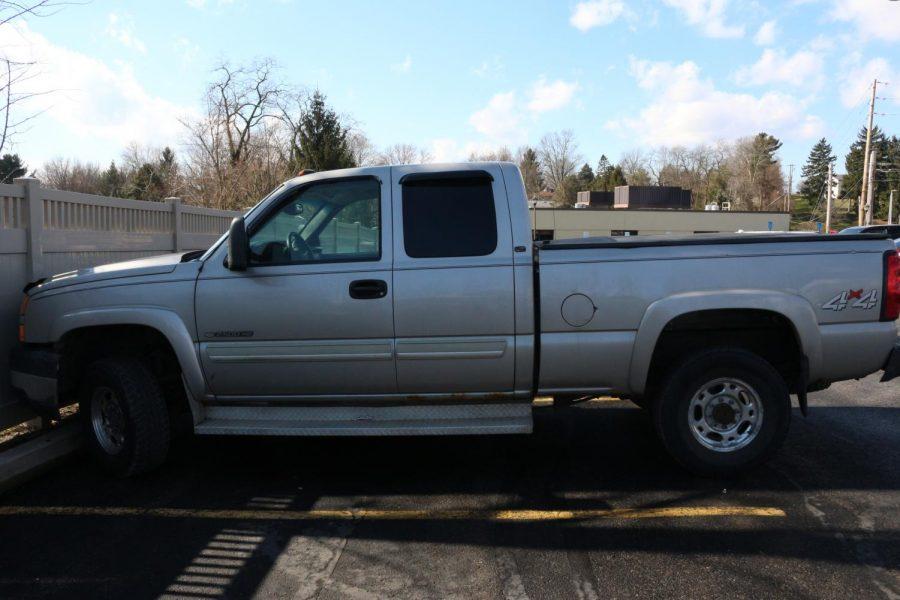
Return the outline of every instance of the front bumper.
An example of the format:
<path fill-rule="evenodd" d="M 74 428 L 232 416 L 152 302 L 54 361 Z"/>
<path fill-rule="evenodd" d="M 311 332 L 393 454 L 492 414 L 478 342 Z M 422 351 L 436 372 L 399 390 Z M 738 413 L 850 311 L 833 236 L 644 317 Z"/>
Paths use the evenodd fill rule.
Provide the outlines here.
<path fill-rule="evenodd" d="M 10 354 L 11 386 L 22 393 L 30 406 L 39 414 L 55 414 L 58 410 L 58 386 L 59 354 L 45 348 L 20 344 L 14 347 Z"/>
<path fill-rule="evenodd" d="M 881 379 L 881 382 L 886 382 L 900 376 L 900 341 L 895 346 L 888 358 L 888 359 L 884 367 L 884 373 Z"/>

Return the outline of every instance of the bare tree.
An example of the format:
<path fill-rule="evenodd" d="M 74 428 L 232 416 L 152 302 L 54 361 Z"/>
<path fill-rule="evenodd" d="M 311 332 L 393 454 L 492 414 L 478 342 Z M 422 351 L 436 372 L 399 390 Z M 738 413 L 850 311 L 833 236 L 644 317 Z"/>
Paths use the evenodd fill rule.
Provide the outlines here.
<path fill-rule="evenodd" d="M 208 89 L 207 98 L 207 110 L 216 117 L 216 124 L 222 129 L 228 158 L 232 165 L 239 163 L 249 155 L 253 132 L 268 118 L 274 119 L 279 116 L 276 100 L 283 89 L 272 82 L 273 61 L 267 59 L 248 67 L 233 68 L 226 63 L 219 66 L 215 71 L 219 76 L 218 80 L 212 83 Z"/>
<path fill-rule="evenodd" d="M 354 128 L 350 133 L 347 138 L 353 160 L 357 166 L 368 166 L 378 163 L 377 151 L 363 131 Z"/>
<path fill-rule="evenodd" d="M 564 130 L 559 132 L 550 133 L 543 136 L 540 142 L 538 154 L 542 169 L 545 183 L 554 193 L 555 200 L 559 204 L 568 203 L 574 189 L 570 190 L 572 186 L 569 179 L 573 176 L 578 165 L 582 162 L 582 158 L 578 151 L 573 130 Z"/>
<path fill-rule="evenodd" d="M 516 158 L 508 147 L 502 145 L 502 147 L 492 150 L 478 152 L 474 151 L 469 154 L 468 161 L 471 162 L 512 162 L 516 161 Z"/>
<path fill-rule="evenodd" d="M 650 161 L 648 156 L 642 150 L 634 149 L 624 153 L 621 158 L 618 164 L 622 169 L 627 181 L 631 185 L 637 185 L 644 186 L 653 184 L 649 168 Z"/>
<path fill-rule="evenodd" d="M 80 2 L 63 1 L 55 0 L 35 0 L 29 1 L 17 0 L 0 0 L 0 27 L 20 17 L 28 15 L 35 16 L 46 16 L 56 11 L 59 7 L 71 4 L 79 4 Z"/>
<path fill-rule="evenodd" d="M 32 69 L 35 63 L 14 60 L 5 55 L 0 55 L 0 152 L 2 152 L 26 123 L 38 116 L 41 112 L 18 113 L 17 106 L 32 98 L 49 92 L 24 92 L 20 91 L 23 83 L 34 76 Z M 0 31 L 11 22 L 22 16 L 47 16 L 63 5 L 73 3 L 54 0 L 0 0 Z"/>
<path fill-rule="evenodd" d="M 54 158 L 45 163 L 40 172 L 41 179 L 46 187 L 62 190 L 93 194 L 101 194 L 101 170 L 97 164 L 61 158 Z"/>
<path fill-rule="evenodd" d="M 188 129 L 186 174 L 191 182 L 188 191 L 203 204 L 223 208 L 238 208 L 249 205 L 287 175 L 284 152 L 282 148 L 283 139 L 278 101 L 285 93 L 285 89 L 273 81 L 274 63 L 269 60 L 264 60 L 247 67 L 234 67 L 225 63 L 215 69 L 216 79 L 208 88 L 205 99 L 205 114 L 195 120 L 182 122 Z"/>
<path fill-rule="evenodd" d="M 418 147 L 412 144 L 402 143 L 398 143 L 384 149 L 380 154 L 377 160 L 378 164 L 387 165 L 400 165 L 407 164 L 426 163 L 432 161 L 432 156 L 426 149 Z"/>

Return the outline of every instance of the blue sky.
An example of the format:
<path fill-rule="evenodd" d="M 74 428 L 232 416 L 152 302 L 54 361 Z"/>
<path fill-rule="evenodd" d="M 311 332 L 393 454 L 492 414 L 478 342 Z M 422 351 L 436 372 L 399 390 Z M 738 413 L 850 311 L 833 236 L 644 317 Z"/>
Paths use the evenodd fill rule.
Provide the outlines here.
<path fill-rule="evenodd" d="M 0 48 L 8 56 L 33 59 L 41 64 L 29 87 L 56 91 L 33 101 L 30 108 L 44 111 L 16 141 L 15 148 L 32 168 L 57 155 L 107 164 L 130 142 L 179 147 L 185 136 L 178 119 L 196 115 L 211 68 L 222 59 L 238 64 L 266 57 L 275 58 L 284 83 L 321 88 L 340 112 L 352 115 L 374 144 L 412 143 L 427 148 L 438 161 L 463 158 L 472 150 L 536 143 L 546 131 L 574 129 L 582 156 L 594 165 L 602 152 L 614 160 L 629 149 L 728 140 L 766 130 L 784 140 L 783 162 L 801 165 L 815 140 L 825 135 L 838 151 L 840 169 L 846 148 L 864 122 L 867 87 L 875 76 L 891 83 L 880 92 L 878 124 L 890 133 L 900 132 L 900 3 L 887 0 L 815 0 L 775 2 L 727 0 L 597 1 L 432 1 L 180 0 L 141 2 L 94 0 L 40 19 L 31 18 L 0 30 Z"/>

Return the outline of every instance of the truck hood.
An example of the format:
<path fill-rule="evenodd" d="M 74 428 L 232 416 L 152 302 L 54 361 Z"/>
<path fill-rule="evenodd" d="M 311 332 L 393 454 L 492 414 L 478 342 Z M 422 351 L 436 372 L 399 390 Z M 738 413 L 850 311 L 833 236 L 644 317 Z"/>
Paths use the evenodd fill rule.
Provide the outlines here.
<path fill-rule="evenodd" d="M 26 291 L 37 293 L 72 285 L 129 277 L 166 274 L 171 273 L 182 260 L 187 252 L 167 254 L 121 262 L 102 265 L 56 274 L 28 285 Z"/>

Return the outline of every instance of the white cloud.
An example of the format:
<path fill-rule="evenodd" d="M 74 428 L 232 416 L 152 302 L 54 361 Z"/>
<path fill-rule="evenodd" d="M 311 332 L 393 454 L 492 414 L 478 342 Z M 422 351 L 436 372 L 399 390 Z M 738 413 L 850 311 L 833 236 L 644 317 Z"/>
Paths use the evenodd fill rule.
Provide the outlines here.
<path fill-rule="evenodd" d="M 391 70 L 397 73 L 407 73 L 411 70 L 412 66 L 412 60 L 411 55 L 407 54 L 403 61 L 391 65 Z"/>
<path fill-rule="evenodd" d="M 482 78 L 486 78 L 490 76 L 495 76 L 504 70 L 504 65 L 499 56 L 495 56 L 490 59 L 483 61 L 479 66 L 472 71 L 475 76 Z"/>
<path fill-rule="evenodd" d="M 578 83 L 561 80 L 549 81 L 542 75 L 531 87 L 525 99 L 520 99 L 515 90 L 495 94 L 485 107 L 472 114 L 469 119 L 470 124 L 488 139 L 478 142 L 482 147 L 471 148 L 476 151 L 483 150 L 502 145 L 521 143 L 526 137 L 525 122 L 533 121 L 543 113 L 561 109 L 569 105 L 579 87 Z"/>
<path fill-rule="evenodd" d="M 431 162 L 438 163 L 445 163 L 466 161 L 473 154 L 482 155 L 493 152 L 505 144 L 501 142 L 495 143 L 488 141 L 473 141 L 461 142 L 452 138 L 439 138 L 431 141 L 429 152 L 431 157 Z"/>
<path fill-rule="evenodd" d="M 431 141 L 430 153 L 435 163 L 441 163 L 454 162 L 464 158 L 460 155 L 459 144 L 454 139 L 446 138 L 438 138 Z"/>
<path fill-rule="evenodd" d="M 530 100 L 528 104 L 528 109 L 536 113 L 540 113 L 560 109 L 568 105 L 572 100 L 575 93 L 579 87 L 576 82 L 567 82 L 562 80 L 558 80 L 551 82 L 547 82 L 545 78 L 541 77 L 533 86 L 530 93 Z"/>
<path fill-rule="evenodd" d="M 823 83 L 823 70 L 824 64 L 822 54 L 807 50 L 801 50 L 789 56 L 782 50 L 765 49 L 757 62 L 750 66 L 741 68 L 735 73 L 735 78 L 738 83 L 744 85 L 755 85 L 786 84 L 807 89 L 814 91 L 819 89 Z"/>
<path fill-rule="evenodd" d="M 208 0 L 186 0 L 187 5 L 193 8 L 198 9 L 204 9 L 211 4 Z M 235 0 L 216 0 L 215 4 L 218 7 L 220 7 L 233 4 Z"/>
<path fill-rule="evenodd" d="M 875 79 L 891 82 L 900 81 L 900 71 L 894 69 L 888 60 L 882 57 L 872 58 L 864 63 L 862 56 L 859 52 L 853 52 L 842 61 L 840 72 L 840 96 L 843 105 L 849 108 L 860 104 L 871 92 L 871 85 Z M 895 97 L 895 102 L 900 104 L 900 98 Z"/>
<path fill-rule="evenodd" d="M 522 138 L 520 112 L 517 108 L 517 99 L 514 91 L 495 94 L 485 107 L 472 114 L 469 120 L 470 124 L 480 133 L 496 143 L 510 143 Z"/>
<path fill-rule="evenodd" d="M 887 0 L 834 0 L 830 16 L 834 21 L 851 22 L 856 26 L 858 35 L 864 38 L 873 38 L 889 42 L 900 42 L 900 4 Z"/>
<path fill-rule="evenodd" d="M 185 36 L 179 36 L 173 41 L 172 46 L 173 51 L 179 56 L 182 64 L 184 66 L 194 62 L 200 51 L 200 47 Z"/>
<path fill-rule="evenodd" d="M 149 93 L 140 83 L 127 63 L 120 62 L 109 64 L 92 57 L 55 45 L 20 21 L 9 28 L 6 35 L 17 39 L 5 39 L 5 52 L 10 59 L 36 63 L 34 76 L 27 81 L 28 90 L 23 88 L 21 92 L 51 92 L 33 98 L 20 109 L 24 112 L 44 111 L 38 116 L 41 121 L 49 119 L 71 134 L 87 139 L 111 141 L 122 147 L 135 140 L 148 145 L 171 143 L 184 133 L 177 118 L 191 114 L 190 109 Z"/>
<path fill-rule="evenodd" d="M 744 26 L 729 25 L 725 23 L 725 16 L 728 0 L 664 0 L 665 4 L 680 10 L 689 24 L 700 27 L 705 36 L 716 38 L 738 38 L 744 35 Z"/>
<path fill-rule="evenodd" d="M 606 122 L 606 128 L 637 138 L 643 144 L 688 145 L 732 139 L 766 131 L 783 138 L 806 139 L 819 135 L 822 129 L 822 121 L 817 117 L 806 113 L 805 102 L 790 95 L 776 92 L 767 92 L 759 96 L 743 93 L 734 93 L 717 89 L 711 79 L 701 78 L 699 66 L 689 60 L 676 65 L 664 62 L 654 62 L 631 59 L 631 72 L 641 88 L 649 91 L 654 99 L 636 115 Z"/>
<path fill-rule="evenodd" d="M 625 14 L 625 6 L 621 0 L 590 0 L 578 3 L 573 10 L 570 19 L 570 24 L 581 31 L 585 32 L 595 27 L 609 25 Z"/>
<path fill-rule="evenodd" d="M 754 37 L 754 43 L 761 46 L 768 46 L 774 43 L 777 30 L 776 25 L 776 21 L 772 20 L 763 23 L 757 31 Z"/>
<path fill-rule="evenodd" d="M 129 14 L 121 15 L 114 12 L 108 15 L 107 24 L 105 31 L 106 35 L 114 39 L 123 45 L 136 51 L 142 54 L 146 54 L 146 46 L 134 33 L 135 28 L 133 19 Z"/>

